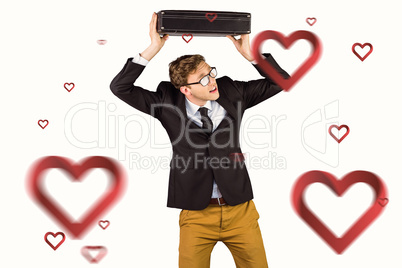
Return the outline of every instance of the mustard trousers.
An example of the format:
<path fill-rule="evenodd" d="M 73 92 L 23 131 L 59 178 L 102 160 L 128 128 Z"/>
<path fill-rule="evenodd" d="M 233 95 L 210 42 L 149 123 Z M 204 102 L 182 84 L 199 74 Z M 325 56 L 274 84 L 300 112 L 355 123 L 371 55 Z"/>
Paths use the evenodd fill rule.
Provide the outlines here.
<path fill-rule="evenodd" d="M 179 268 L 209 268 L 211 252 L 218 241 L 222 241 L 229 249 L 234 259 L 237 268 L 266 268 L 268 267 L 262 238 L 258 222 L 259 216 L 253 201 L 250 201 L 234 206 L 225 205 L 221 206 L 213 204 L 202 210 L 181 210 L 179 222 L 180 228 L 179 261 Z"/>

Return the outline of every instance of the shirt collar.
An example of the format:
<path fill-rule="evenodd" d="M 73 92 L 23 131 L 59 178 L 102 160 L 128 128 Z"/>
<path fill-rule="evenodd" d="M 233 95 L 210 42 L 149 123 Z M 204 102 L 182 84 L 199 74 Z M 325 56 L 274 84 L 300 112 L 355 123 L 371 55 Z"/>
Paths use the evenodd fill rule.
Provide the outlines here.
<path fill-rule="evenodd" d="M 193 103 L 186 98 L 185 97 L 186 103 L 186 108 L 188 112 L 190 112 L 191 115 L 195 115 L 195 114 L 198 110 L 201 107 Z M 210 100 L 209 99 L 203 107 L 209 108 L 207 109 L 212 110 L 212 104 Z"/>

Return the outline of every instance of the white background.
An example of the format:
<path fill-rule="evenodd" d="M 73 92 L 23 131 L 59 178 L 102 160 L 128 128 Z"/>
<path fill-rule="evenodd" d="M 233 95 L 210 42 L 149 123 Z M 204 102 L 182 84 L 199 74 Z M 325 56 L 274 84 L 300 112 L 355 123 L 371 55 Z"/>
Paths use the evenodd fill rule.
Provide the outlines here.
<path fill-rule="evenodd" d="M 402 193 L 400 178 L 400 97 L 401 27 L 400 5 L 398 0 L 368 1 L 164 1 L 3 1 L 0 7 L 1 43 L 1 145 L 0 216 L 0 267 L 86 267 L 90 265 L 79 252 L 83 246 L 103 245 L 109 250 L 97 267 L 177 267 L 179 232 L 178 218 L 180 210 L 166 208 L 168 173 L 166 163 L 154 169 L 144 163 L 130 164 L 129 155 L 138 154 L 143 160 L 169 159 L 171 150 L 166 133 L 158 122 L 130 107 L 115 97 L 109 90 L 110 82 L 123 66 L 127 58 L 141 52 L 149 45 L 148 26 L 153 11 L 169 9 L 244 11 L 252 13 L 252 38 L 263 30 L 275 30 L 287 35 L 296 30 L 313 31 L 322 41 L 323 52 L 319 62 L 290 92 L 283 92 L 246 112 L 243 121 L 242 149 L 251 157 L 266 157 L 270 152 L 285 161 L 286 165 L 261 168 L 248 166 L 251 178 L 269 265 L 273 268 L 286 267 L 326 268 L 337 267 L 400 267 Z M 59 155 L 78 161 L 91 155 L 103 155 L 117 159 L 126 171 L 128 183 L 124 194 L 115 207 L 104 215 L 102 219 L 111 221 L 106 231 L 95 225 L 81 240 L 74 240 L 29 197 L 25 185 L 29 167 L 39 158 L 48 155 Z M 339 178 L 354 170 L 365 170 L 375 173 L 385 181 L 389 194 L 389 203 L 376 221 L 340 255 L 336 254 L 308 225 L 295 214 L 290 202 L 292 186 L 301 174 L 315 169 L 327 171 Z M 226 38 L 195 37 L 188 44 L 178 37 L 171 37 L 161 51 L 145 69 L 137 84 L 154 91 L 159 82 L 168 79 L 168 63 L 183 54 L 198 53 L 204 55 L 211 66 L 217 66 L 218 76 L 227 75 L 238 80 L 258 79 L 259 75 Z M 307 204 L 336 234 L 341 235 L 372 202 L 373 194 L 367 185 L 355 185 L 340 199 L 324 186 L 315 185 L 306 190 Z M 102 174 L 94 172 L 77 187 L 55 171 L 46 177 L 48 190 L 72 214 L 81 212 L 101 193 L 106 181 Z M 272 53 L 280 65 L 290 73 L 310 54 L 310 46 L 302 41 L 295 43 L 290 50 L 284 50 L 275 41 L 267 41 L 262 51 Z M 212 254 L 211 267 L 235 267 L 232 257 L 225 245 L 218 243 Z M 336 117 L 321 120 L 311 128 L 303 129 L 303 123 L 313 113 L 331 103 Z M 349 125 L 350 133 L 339 145 L 327 134 L 328 126 L 333 123 Z M 64 231 L 68 238 L 55 252 L 43 240 L 44 233 Z M 363 63 L 350 51 L 353 44 L 367 42 L 375 47 L 372 53 Z M 67 134 L 72 132 L 79 141 L 95 142 L 94 148 L 79 147 Z M 323 157 L 314 157 L 307 148 L 316 147 Z M 40 128 L 37 121 L 48 119 L 50 124 L 44 129 Z M 70 93 L 62 87 L 66 82 L 76 84 Z M 307 17 L 318 18 L 312 27 L 305 22 Z M 281 116 L 283 120 L 272 129 L 273 118 Z M 88 107 L 72 116 L 71 108 Z M 97 45 L 97 39 L 107 39 L 107 45 Z M 253 121 L 246 128 L 245 119 Z"/>

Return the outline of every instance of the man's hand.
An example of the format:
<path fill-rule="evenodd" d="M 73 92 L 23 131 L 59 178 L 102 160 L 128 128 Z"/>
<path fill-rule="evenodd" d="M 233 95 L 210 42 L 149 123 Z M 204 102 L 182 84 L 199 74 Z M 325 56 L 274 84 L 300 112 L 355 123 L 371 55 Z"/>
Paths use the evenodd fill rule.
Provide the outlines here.
<path fill-rule="evenodd" d="M 157 14 L 153 13 L 151 21 L 149 25 L 149 33 L 151 40 L 151 45 L 141 53 L 142 57 L 149 61 L 157 54 L 164 45 L 169 36 L 166 34 L 161 37 L 160 36 L 156 29 L 157 21 Z"/>
<path fill-rule="evenodd" d="M 232 36 L 228 35 L 227 37 L 232 41 L 236 48 L 244 58 L 245 58 L 249 61 L 253 61 L 254 59 L 252 55 L 250 45 L 249 38 L 249 34 L 244 34 L 238 39 L 236 39 Z"/>

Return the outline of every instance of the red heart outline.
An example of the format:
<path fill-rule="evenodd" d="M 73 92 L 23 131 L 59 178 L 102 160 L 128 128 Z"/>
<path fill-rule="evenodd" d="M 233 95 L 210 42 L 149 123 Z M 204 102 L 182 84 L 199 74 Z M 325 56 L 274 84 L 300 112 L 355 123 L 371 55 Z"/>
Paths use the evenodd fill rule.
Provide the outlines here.
<path fill-rule="evenodd" d="M 186 43 L 188 43 L 192 40 L 193 36 L 192 34 L 184 34 L 183 33 L 182 38 Z M 190 36 L 191 38 L 187 41 L 184 37 L 185 36 Z"/>
<path fill-rule="evenodd" d="M 125 177 L 122 169 L 118 167 L 117 163 L 108 158 L 101 156 L 94 156 L 83 159 L 82 163 L 75 164 L 69 159 L 57 156 L 48 156 L 38 160 L 33 166 L 28 175 L 27 186 L 29 192 L 34 200 L 36 201 L 60 224 L 76 239 L 80 237 L 92 224 L 96 223 L 102 213 L 109 209 L 113 203 L 115 203 L 122 192 L 125 184 Z M 68 177 L 74 181 L 81 181 L 81 177 L 88 169 L 101 168 L 108 170 L 113 176 L 111 183 L 102 198 L 87 211 L 80 222 L 71 222 L 69 219 L 69 214 L 52 199 L 47 196 L 43 187 L 43 176 L 41 176 L 44 171 L 51 168 L 58 168 L 62 169 L 72 176 Z"/>
<path fill-rule="evenodd" d="M 206 13 L 205 16 L 210 22 L 212 22 L 216 19 L 218 15 L 215 13 Z M 213 16 L 213 18 L 210 18 L 210 16 Z"/>
<path fill-rule="evenodd" d="M 111 223 L 107 220 L 103 221 L 104 220 L 100 220 L 98 223 L 98 224 L 101 228 L 105 230 L 110 224 Z M 101 224 L 106 223 L 105 227 L 103 227 L 103 225 Z"/>
<path fill-rule="evenodd" d="M 352 47 L 352 52 L 362 61 L 363 61 L 371 54 L 373 50 L 373 46 L 369 43 L 365 43 L 362 45 L 359 43 L 354 43 Z M 355 47 L 358 46 L 362 48 L 363 49 L 366 45 L 370 47 L 370 49 L 366 54 L 364 57 L 362 57 L 356 52 Z"/>
<path fill-rule="evenodd" d="M 306 22 L 311 26 L 312 26 L 316 23 L 317 19 L 314 17 L 308 17 L 307 19 L 306 17 Z M 312 24 L 311 22 L 310 24 L 310 20 L 313 20 Z"/>
<path fill-rule="evenodd" d="M 64 83 L 64 87 L 68 92 L 72 92 L 71 91 L 75 86 L 75 84 L 74 83 Z M 72 84 L 72 85 L 71 89 L 69 89 L 66 87 L 71 85 Z"/>
<path fill-rule="evenodd" d="M 379 198 L 378 201 L 379 204 L 383 207 L 388 204 L 389 201 L 388 198 Z"/>
<path fill-rule="evenodd" d="M 52 232 L 48 232 L 44 235 L 44 239 L 45 241 L 53 250 L 57 250 L 57 249 L 60 245 L 64 243 L 65 239 L 65 234 L 62 232 L 58 232 L 55 234 Z M 49 241 L 47 237 L 49 236 L 47 235 L 51 235 L 55 238 L 59 235 L 63 236 L 62 237 L 62 239 L 56 246 L 52 246 L 54 245 Z"/>
<path fill-rule="evenodd" d="M 97 43 L 100 45 L 104 45 L 108 42 L 106 41 L 108 40 L 101 39 L 97 40 Z"/>
<path fill-rule="evenodd" d="M 328 130 L 329 134 L 339 143 L 349 134 L 350 130 L 348 126 L 346 125 L 342 125 L 338 127 L 337 125 L 331 125 Z M 335 136 L 332 132 L 332 128 L 337 128 L 338 132 L 341 128 L 346 128 L 347 131 L 346 132 L 339 140 L 336 136 L 335 138 Z"/>
<path fill-rule="evenodd" d="M 49 123 L 49 121 L 47 120 L 38 120 L 38 124 L 43 130 Z M 46 123 L 43 127 L 41 124 L 41 123 Z"/>
<path fill-rule="evenodd" d="M 387 191 L 385 185 L 379 177 L 372 173 L 367 171 L 354 171 L 347 174 L 341 180 L 337 180 L 332 174 L 323 171 L 313 170 L 305 173 L 299 177 L 294 186 L 292 193 L 292 204 L 296 212 L 329 246 L 339 254 L 343 252 L 381 213 L 384 207 L 380 205 L 377 201 L 380 198 L 385 198 L 387 195 Z M 367 184 L 373 188 L 375 192 L 375 197 L 371 206 L 344 234 L 342 237 L 338 238 L 334 234 L 305 204 L 304 191 L 309 184 L 316 183 L 317 181 L 326 185 L 336 194 L 340 196 L 352 185 L 359 182 L 362 182 Z"/>
<path fill-rule="evenodd" d="M 286 37 L 281 33 L 276 31 L 267 30 L 259 33 L 253 40 L 252 47 L 252 53 L 254 58 L 265 73 L 278 85 L 285 91 L 289 91 L 292 86 L 317 62 L 321 54 L 321 43 L 316 35 L 308 31 L 296 31 L 290 34 L 290 36 Z M 310 56 L 310 57 L 306 59 L 304 63 L 293 73 L 289 79 L 285 79 L 266 61 L 263 58 L 260 51 L 260 47 L 264 40 L 273 39 L 277 41 L 286 49 L 290 48 L 290 47 L 296 40 L 304 39 L 310 42 L 313 46 L 313 51 Z"/>
<path fill-rule="evenodd" d="M 83 246 L 85 247 L 81 248 L 81 254 L 91 263 L 98 263 L 107 253 L 107 248 L 103 246 Z M 89 254 L 89 250 L 99 250 L 97 256 L 93 257 Z"/>

